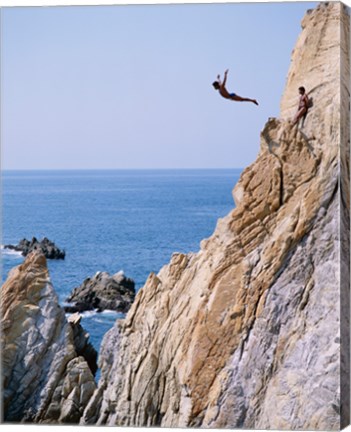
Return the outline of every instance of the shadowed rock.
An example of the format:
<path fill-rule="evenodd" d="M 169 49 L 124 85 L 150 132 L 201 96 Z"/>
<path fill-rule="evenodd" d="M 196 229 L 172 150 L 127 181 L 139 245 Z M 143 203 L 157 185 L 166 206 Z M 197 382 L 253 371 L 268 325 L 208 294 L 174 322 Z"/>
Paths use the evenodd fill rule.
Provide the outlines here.
<path fill-rule="evenodd" d="M 4 245 L 4 248 L 21 252 L 23 256 L 27 256 L 30 252 L 37 251 L 43 253 L 47 259 L 65 259 L 65 251 L 60 250 L 55 244 L 48 239 L 46 237 L 39 241 L 34 237 L 33 237 L 31 241 L 24 239 L 21 240 L 18 245 Z"/>
<path fill-rule="evenodd" d="M 75 313 L 68 317 L 68 321 L 72 328 L 73 332 L 75 350 L 76 350 L 78 356 L 82 356 L 87 362 L 94 376 L 97 369 L 97 352 L 93 346 L 89 341 L 89 335 L 80 324 L 82 316 L 78 313 Z"/>
<path fill-rule="evenodd" d="M 86 279 L 81 286 L 75 288 L 70 296 L 65 300 L 73 305 L 71 306 L 65 306 L 65 311 L 69 313 L 76 312 L 82 312 L 88 310 L 96 310 L 100 311 L 107 310 L 112 310 L 124 313 L 128 311 L 135 297 L 135 285 L 133 280 L 124 276 L 123 271 L 111 276 L 105 272 L 98 272 L 95 276 Z"/>

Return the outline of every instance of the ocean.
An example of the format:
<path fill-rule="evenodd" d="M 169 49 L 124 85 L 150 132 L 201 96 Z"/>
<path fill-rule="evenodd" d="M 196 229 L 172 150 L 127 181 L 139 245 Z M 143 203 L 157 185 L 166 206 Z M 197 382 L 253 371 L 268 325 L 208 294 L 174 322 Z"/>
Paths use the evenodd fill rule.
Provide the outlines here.
<path fill-rule="evenodd" d="M 34 235 L 38 240 L 46 237 L 55 242 L 58 247 L 66 251 L 66 260 L 47 260 L 51 279 L 62 305 L 72 290 L 98 271 L 106 271 L 113 274 L 121 270 L 136 282 L 136 291 L 142 287 L 150 272 L 158 272 L 162 266 L 168 263 L 173 252 L 195 252 L 199 250 L 200 241 L 213 233 L 218 218 L 225 216 L 234 206 L 232 190 L 240 175 L 241 169 L 207 170 L 142 170 L 4 171 L 2 177 L 3 198 L 2 203 L 3 229 L 2 244 L 16 244 L 23 238 L 31 239 Z M 109 310 L 102 313 L 88 312 L 83 313 L 82 325 L 89 332 L 91 341 L 98 351 L 103 336 L 121 314 Z M 23 257 L 18 253 L 2 249 L 2 284 L 11 268 L 23 262 Z"/>

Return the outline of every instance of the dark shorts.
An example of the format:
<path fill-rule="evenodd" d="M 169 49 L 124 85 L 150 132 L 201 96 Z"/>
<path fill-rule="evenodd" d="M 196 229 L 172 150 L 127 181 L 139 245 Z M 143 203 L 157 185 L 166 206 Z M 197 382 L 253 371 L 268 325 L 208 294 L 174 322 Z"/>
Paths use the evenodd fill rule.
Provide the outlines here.
<path fill-rule="evenodd" d="M 237 95 L 234 93 L 230 93 L 231 98 L 232 97 L 235 97 Z"/>

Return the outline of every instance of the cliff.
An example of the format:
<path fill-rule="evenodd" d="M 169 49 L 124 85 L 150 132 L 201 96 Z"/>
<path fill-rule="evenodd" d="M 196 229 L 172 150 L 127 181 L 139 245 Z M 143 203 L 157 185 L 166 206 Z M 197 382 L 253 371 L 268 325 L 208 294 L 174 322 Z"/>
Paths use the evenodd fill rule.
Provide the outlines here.
<path fill-rule="evenodd" d="M 158 275 L 151 274 L 124 320 L 119 320 L 105 336 L 100 353 L 101 378 L 97 389 L 94 381 L 95 355 L 77 315 L 67 321 L 51 284 L 44 255 L 31 253 L 22 265 L 13 270 L 1 290 L 3 420 L 45 423 L 72 423 L 127 426 L 210 427 L 236 428 L 337 430 L 349 422 L 349 165 L 349 16 L 341 3 L 323 3 L 303 17 L 301 34 L 294 49 L 286 86 L 281 103 L 281 118 L 270 118 L 261 132 L 259 153 L 255 162 L 244 170 L 233 192 L 236 208 L 219 221 L 213 236 L 203 241 L 197 254 L 174 254 L 170 263 L 162 268 Z M 288 121 L 295 113 L 297 102 L 297 87 L 305 86 L 313 102 L 303 126 L 294 126 Z"/>
<path fill-rule="evenodd" d="M 348 390 L 348 373 L 344 378 L 345 386 L 340 390 L 340 363 L 347 367 L 348 358 L 340 349 L 340 323 L 345 324 L 344 310 L 340 304 L 340 294 L 347 305 L 349 297 L 347 286 L 348 266 L 349 182 L 348 178 L 349 84 L 349 16 L 341 3 L 325 3 L 308 12 L 302 22 L 302 31 L 295 48 L 281 105 L 281 119 L 270 118 L 261 133 L 260 152 L 255 162 L 244 170 L 233 192 L 236 208 L 218 223 L 213 235 L 201 243 L 201 250 L 195 254 L 174 254 L 170 263 L 162 268 L 158 275 L 152 274 L 138 294 L 125 320 L 118 321 L 105 337 L 100 355 L 102 375 L 99 385 L 86 409 L 81 423 L 127 426 L 208 427 L 236 427 L 268 429 L 338 429 L 349 420 L 348 405 L 340 406 L 340 393 Z M 298 97 L 297 88 L 304 85 L 313 102 L 302 129 L 286 121 L 295 113 Z M 343 251 L 343 273 L 340 279 L 339 250 Z M 348 342 L 349 334 L 347 329 L 341 338 L 344 343 Z M 339 230 L 347 232 L 341 242 Z M 346 170 L 340 184 L 340 169 Z"/>
<path fill-rule="evenodd" d="M 96 353 L 79 323 L 80 318 L 73 316 L 71 322 L 66 321 L 64 310 L 59 306 L 57 297 L 51 284 L 44 255 L 35 252 L 28 255 L 24 263 L 13 269 L 1 290 L 1 338 L 3 407 L 2 411 L 3 421 L 8 422 L 65 423 L 77 423 L 96 387 L 91 369 L 96 370 Z"/>

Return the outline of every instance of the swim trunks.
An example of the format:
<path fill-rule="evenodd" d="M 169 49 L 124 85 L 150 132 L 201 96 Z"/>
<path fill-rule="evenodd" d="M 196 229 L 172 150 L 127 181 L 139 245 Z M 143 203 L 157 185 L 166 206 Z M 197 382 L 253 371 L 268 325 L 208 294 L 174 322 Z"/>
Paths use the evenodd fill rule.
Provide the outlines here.
<path fill-rule="evenodd" d="M 237 95 L 234 93 L 230 93 L 231 98 L 232 97 L 235 97 Z"/>

